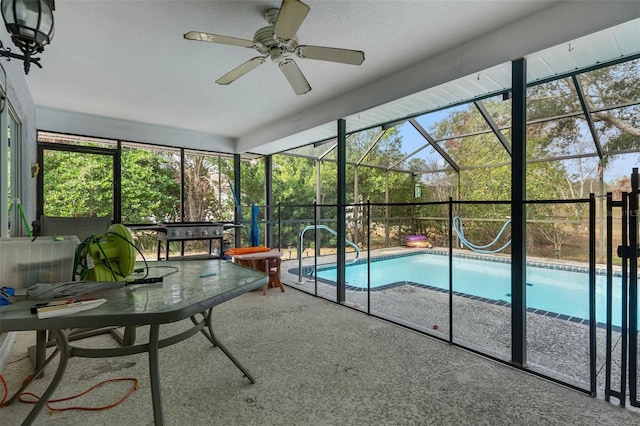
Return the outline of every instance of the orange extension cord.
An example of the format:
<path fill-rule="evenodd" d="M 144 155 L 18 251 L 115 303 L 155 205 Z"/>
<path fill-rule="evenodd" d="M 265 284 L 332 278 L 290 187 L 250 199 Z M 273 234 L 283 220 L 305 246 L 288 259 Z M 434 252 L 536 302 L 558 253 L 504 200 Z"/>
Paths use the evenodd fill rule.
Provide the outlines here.
<path fill-rule="evenodd" d="M 51 414 L 58 412 L 73 410 L 94 411 L 106 410 L 114 407 L 126 400 L 133 392 L 139 388 L 139 382 L 137 378 L 126 377 L 106 380 L 101 382 L 78 394 L 62 398 L 54 399 L 47 401 L 46 406 Z M 66 401 L 80 397 L 99 387 L 111 382 L 120 382 L 122 381 L 132 381 L 133 385 L 123 397 L 114 403 L 108 405 L 97 407 L 74 406 L 59 408 L 53 407 L 49 404 Z M 38 395 L 30 392 L 24 392 L 20 394 L 18 400 L 24 403 L 36 404 L 40 398 Z M 2 382 L 4 390 L 4 395 L 0 403 L 0 407 L 3 407 L 8 394 L 8 387 L 4 378 L 0 373 L 0 380 Z M 27 376 L 24 381 L 27 381 L 31 376 Z M 31 397 L 34 399 L 27 399 L 24 397 Z"/>

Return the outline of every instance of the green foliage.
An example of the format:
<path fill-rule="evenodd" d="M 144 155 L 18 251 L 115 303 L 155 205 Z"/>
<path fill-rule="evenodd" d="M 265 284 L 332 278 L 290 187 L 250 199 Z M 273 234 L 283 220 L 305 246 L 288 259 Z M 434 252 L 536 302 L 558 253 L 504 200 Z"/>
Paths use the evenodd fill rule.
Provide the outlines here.
<path fill-rule="evenodd" d="M 184 187 L 185 197 L 184 215 L 186 221 L 220 221 L 224 215 L 224 208 L 229 208 L 228 202 L 224 203 L 219 193 L 222 187 L 222 182 L 226 183 L 227 177 L 221 170 L 226 165 L 223 163 L 219 163 L 219 159 L 216 155 L 196 154 L 185 155 L 184 173 L 185 189 Z M 231 201 L 227 196 L 226 201 Z M 175 166 L 179 166 L 178 162 Z"/>
<path fill-rule="evenodd" d="M 122 219 L 124 223 L 151 223 L 167 221 L 177 221 L 180 217 L 180 167 L 175 165 L 180 156 L 165 152 L 134 148 L 125 148 L 122 152 Z"/>
<path fill-rule="evenodd" d="M 336 204 L 338 200 L 337 199 L 337 164 L 332 161 L 325 161 L 320 163 L 320 198 L 316 200 L 318 204 Z"/>
<path fill-rule="evenodd" d="M 240 202 L 242 206 L 249 206 L 252 204 L 261 205 L 265 204 L 264 192 L 265 184 L 265 179 L 264 160 L 260 159 L 259 160 L 243 161 L 241 163 L 240 177 L 241 189 Z"/>
<path fill-rule="evenodd" d="M 357 164 L 361 158 L 363 164 L 380 166 L 385 168 L 401 160 L 404 156 L 401 150 L 402 140 L 396 127 L 386 129 L 380 137 L 382 131 L 378 128 L 370 129 L 350 134 L 347 140 L 347 162 Z"/>
<path fill-rule="evenodd" d="M 274 155 L 273 160 L 274 167 L 272 184 L 273 190 L 273 200 L 275 204 L 284 204 L 293 205 L 312 204 L 315 197 L 316 176 L 315 173 L 316 162 L 314 160 L 298 157 L 283 155 Z"/>
<path fill-rule="evenodd" d="M 272 184 L 274 205 L 278 206 L 282 205 L 286 207 L 277 211 L 274 216 L 285 223 L 279 229 L 283 247 L 296 247 L 298 234 L 304 225 L 311 224 L 315 212 L 307 205 L 312 205 L 316 196 L 316 161 L 306 158 L 283 155 L 274 155 L 273 160 L 274 171 Z M 303 218 L 307 220 L 303 223 L 288 223 L 285 221 L 292 221 Z"/>
<path fill-rule="evenodd" d="M 67 217 L 88 216 L 108 216 L 113 217 L 113 174 L 112 157 L 108 155 L 91 155 L 60 151 L 46 151 L 43 164 L 45 205 L 44 214 L 50 216 L 63 216 Z"/>

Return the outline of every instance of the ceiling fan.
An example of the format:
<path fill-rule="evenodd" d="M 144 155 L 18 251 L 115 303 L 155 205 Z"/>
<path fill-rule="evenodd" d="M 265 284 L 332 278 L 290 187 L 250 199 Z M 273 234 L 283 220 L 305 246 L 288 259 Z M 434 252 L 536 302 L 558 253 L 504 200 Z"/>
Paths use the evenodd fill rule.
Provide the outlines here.
<path fill-rule="evenodd" d="M 335 62 L 354 65 L 360 65 L 364 60 L 364 52 L 355 50 L 298 44 L 296 33 L 310 10 L 309 6 L 298 0 L 283 0 L 280 9 L 270 9 L 265 14 L 265 18 L 270 25 L 257 30 L 252 40 L 231 37 L 195 31 L 191 31 L 184 34 L 184 39 L 211 42 L 256 49 L 261 55 L 247 61 L 216 80 L 217 84 L 226 85 L 231 83 L 263 63 L 268 57 L 274 62 L 279 63 L 279 67 L 296 94 L 300 95 L 308 92 L 312 89 L 298 66 L 291 56 L 295 55 L 301 58 Z"/>

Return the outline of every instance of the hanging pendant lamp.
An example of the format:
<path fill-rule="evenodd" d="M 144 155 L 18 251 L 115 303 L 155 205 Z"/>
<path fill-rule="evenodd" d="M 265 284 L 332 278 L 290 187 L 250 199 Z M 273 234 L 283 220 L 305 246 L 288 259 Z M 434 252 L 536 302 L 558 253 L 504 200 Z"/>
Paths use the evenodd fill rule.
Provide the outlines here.
<path fill-rule="evenodd" d="M 30 67 L 32 63 L 41 68 L 40 59 L 33 56 L 42 52 L 45 46 L 49 44 L 54 34 L 54 21 L 52 12 L 55 8 L 54 0 L 1 0 L 1 7 L 2 14 L 7 30 L 11 35 L 12 42 L 21 50 L 22 54 L 13 53 L 9 47 L 4 47 L 0 40 L 0 55 L 8 59 L 19 59 L 23 61 L 25 74 L 28 74 Z"/>

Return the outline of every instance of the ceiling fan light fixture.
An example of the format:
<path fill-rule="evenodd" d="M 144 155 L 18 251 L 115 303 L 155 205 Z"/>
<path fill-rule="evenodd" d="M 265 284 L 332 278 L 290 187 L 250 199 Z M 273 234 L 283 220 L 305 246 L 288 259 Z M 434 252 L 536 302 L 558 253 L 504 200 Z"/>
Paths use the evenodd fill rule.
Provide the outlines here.
<path fill-rule="evenodd" d="M 45 46 L 52 40 L 54 33 L 54 26 L 53 11 L 55 7 L 54 0 L 2 0 L 0 6 L 7 31 L 11 34 L 12 41 L 21 51 L 22 55 L 13 53 L 0 42 L 0 56 L 5 56 L 8 60 L 12 58 L 24 60 L 24 74 L 28 74 L 31 62 L 42 68 L 39 57 L 34 59 L 33 55 L 43 52 Z"/>
<path fill-rule="evenodd" d="M 281 63 L 285 58 L 285 54 L 282 48 L 275 47 L 275 48 L 270 49 L 269 54 L 272 61 L 277 63 Z"/>

